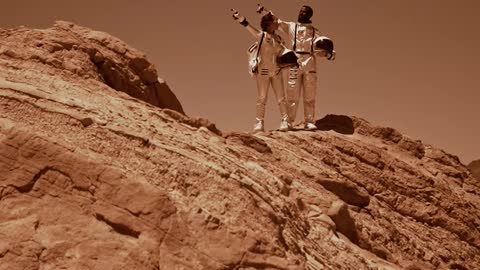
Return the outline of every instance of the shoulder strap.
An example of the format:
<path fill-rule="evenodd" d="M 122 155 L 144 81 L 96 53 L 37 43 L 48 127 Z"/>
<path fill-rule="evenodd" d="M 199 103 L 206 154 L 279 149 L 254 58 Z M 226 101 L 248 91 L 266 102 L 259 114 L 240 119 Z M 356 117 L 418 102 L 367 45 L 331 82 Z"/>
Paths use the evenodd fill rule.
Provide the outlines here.
<path fill-rule="evenodd" d="M 295 22 L 295 27 L 294 42 L 293 51 L 296 51 L 297 35 L 297 28 L 298 24 L 296 23 Z"/>
<path fill-rule="evenodd" d="M 311 48 L 311 52 L 315 51 L 314 50 L 313 48 L 314 48 L 315 31 L 315 29 L 316 28 L 312 27 L 312 35 Z"/>
<path fill-rule="evenodd" d="M 256 55 L 256 59 L 258 63 L 258 57 L 263 41 L 265 34 L 265 32 L 262 32 L 262 36 L 260 41 L 258 47 Z"/>

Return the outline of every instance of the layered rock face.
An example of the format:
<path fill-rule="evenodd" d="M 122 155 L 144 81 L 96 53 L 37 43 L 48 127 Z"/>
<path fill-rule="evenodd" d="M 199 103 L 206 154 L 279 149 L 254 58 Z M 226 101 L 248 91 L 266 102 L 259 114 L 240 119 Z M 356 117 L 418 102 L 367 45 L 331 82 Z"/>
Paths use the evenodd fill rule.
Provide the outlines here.
<path fill-rule="evenodd" d="M 477 269 L 480 264 L 480 184 L 456 157 L 434 147 L 408 137 L 391 128 L 377 127 L 360 118 L 330 115 L 317 122 L 321 130 L 316 132 L 296 131 L 283 133 L 275 131 L 254 135 L 238 132 L 224 134 L 208 120 L 188 117 L 174 110 L 162 109 L 118 91 L 94 67 L 90 77 L 83 77 L 65 67 L 54 67 L 49 63 L 33 58 L 22 57 L 31 47 L 16 48 L 15 55 L 5 53 L 9 37 L 30 31 L 42 33 L 44 39 L 51 39 L 49 31 L 17 29 L 1 31 L 0 77 L 0 269 Z M 129 56 L 119 54 L 119 63 L 128 63 Z M 58 29 L 84 29 L 68 24 Z M 67 59 L 65 51 L 64 66 L 78 58 Z"/>
<path fill-rule="evenodd" d="M 480 180 L 480 160 L 474 160 L 476 161 L 472 161 L 468 166 L 469 169 L 474 177 Z"/>
<path fill-rule="evenodd" d="M 158 79 L 157 72 L 153 64 L 149 62 L 143 53 L 129 46 L 119 39 L 103 32 L 96 31 L 67 22 L 59 21 L 52 28 L 44 30 L 37 30 L 20 27 L 20 28 L 4 30 L 0 29 L 0 36 L 1 42 L 0 55 L 3 59 L 9 58 L 8 67 L 14 70 L 26 72 L 33 72 L 40 74 L 64 74 L 63 78 L 83 84 L 89 83 L 93 80 L 106 84 L 112 88 L 161 108 L 168 108 L 183 113 L 183 109 L 180 103 L 168 86 L 163 80 Z M 24 75 L 28 78 L 28 73 Z"/>

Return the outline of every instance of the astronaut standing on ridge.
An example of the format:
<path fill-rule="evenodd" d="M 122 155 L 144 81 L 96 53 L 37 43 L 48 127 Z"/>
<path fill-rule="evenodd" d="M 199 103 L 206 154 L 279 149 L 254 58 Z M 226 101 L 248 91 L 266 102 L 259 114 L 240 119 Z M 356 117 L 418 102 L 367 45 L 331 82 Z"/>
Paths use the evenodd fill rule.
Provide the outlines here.
<path fill-rule="evenodd" d="M 316 68 L 316 56 L 325 57 L 330 60 L 333 60 L 335 56 L 333 49 L 333 43 L 325 37 L 321 36 L 320 32 L 311 25 L 311 18 L 313 15 L 313 9 L 305 4 L 301 9 L 298 16 L 298 22 L 287 22 L 277 19 L 279 25 L 279 29 L 286 34 L 286 44 L 287 48 L 293 50 L 298 58 L 298 66 L 290 67 L 288 71 L 288 80 L 286 92 L 289 120 L 289 127 L 295 119 L 301 92 L 303 88 L 304 113 L 306 130 L 316 130 L 317 128 L 314 123 L 315 111 L 315 103 L 317 79 Z M 258 5 L 257 12 L 261 14 L 273 14 L 262 6 Z M 328 51 L 318 47 L 317 44 L 323 46 L 324 40 L 328 40 L 330 44 Z"/>
<path fill-rule="evenodd" d="M 268 90 L 271 83 L 279 106 L 281 116 L 280 131 L 288 131 L 289 125 L 287 106 L 285 99 L 283 79 L 281 69 L 277 62 L 277 57 L 285 47 L 281 38 L 275 32 L 278 28 L 277 19 L 271 14 L 264 15 L 261 20 L 261 24 L 262 32 L 249 24 L 245 17 L 239 15 L 237 11 L 232 9 L 234 13 L 233 18 L 246 28 L 258 41 L 256 49 L 253 53 L 256 53 L 256 62 L 255 69 L 252 73 L 256 79 L 258 92 L 256 104 L 256 123 L 253 131 L 256 132 L 264 131 L 264 120 L 266 103 L 268 95 Z"/>

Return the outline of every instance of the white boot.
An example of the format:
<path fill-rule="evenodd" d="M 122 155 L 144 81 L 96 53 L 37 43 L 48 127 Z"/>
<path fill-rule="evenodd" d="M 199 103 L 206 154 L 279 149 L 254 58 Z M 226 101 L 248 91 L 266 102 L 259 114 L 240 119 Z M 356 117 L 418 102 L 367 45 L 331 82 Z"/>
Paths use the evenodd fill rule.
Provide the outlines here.
<path fill-rule="evenodd" d="M 316 125 L 313 123 L 309 122 L 305 124 L 305 128 L 303 129 L 310 131 L 316 130 L 318 129 Z"/>
<path fill-rule="evenodd" d="M 255 133 L 258 132 L 264 132 L 264 123 L 263 119 L 258 119 L 257 117 L 256 121 L 257 121 L 255 125 L 254 126 L 253 132 Z"/>
<path fill-rule="evenodd" d="M 283 119 L 282 117 L 281 123 L 279 129 L 281 131 L 288 131 L 290 129 L 290 125 L 288 121 L 288 119 L 289 118 L 285 117 Z"/>

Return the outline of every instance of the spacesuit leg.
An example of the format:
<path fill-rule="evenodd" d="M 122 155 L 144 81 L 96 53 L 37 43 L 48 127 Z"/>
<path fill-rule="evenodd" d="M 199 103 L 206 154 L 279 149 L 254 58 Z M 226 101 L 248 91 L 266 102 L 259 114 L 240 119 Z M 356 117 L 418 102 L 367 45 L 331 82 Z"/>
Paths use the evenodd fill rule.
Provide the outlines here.
<path fill-rule="evenodd" d="M 296 117 L 297 107 L 298 109 L 298 104 L 300 96 L 301 80 L 302 76 L 301 71 L 298 67 L 291 67 L 288 71 L 288 75 L 286 91 L 287 106 L 289 119 L 290 123 L 293 123 Z"/>
<path fill-rule="evenodd" d="M 276 99 L 278 103 L 281 116 L 282 119 L 287 119 L 288 121 L 288 116 L 287 105 L 285 97 L 284 89 L 283 76 L 281 71 L 278 72 L 278 73 L 274 75 L 271 79 L 272 85 Z"/>
<path fill-rule="evenodd" d="M 316 90 L 317 80 L 317 75 L 315 69 L 310 71 L 306 71 L 304 75 L 303 86 L 304 111 L 305 123 L 314 123 L 315 111 Z"/>
<path fill-rule="evenodd" d="M 265 75 L 265 73 L 259 70 L 259 74 L 256 74 L 257 90 L 256 111 L 256 117 L 257 121 L 259 120 L 263 121 L 264 119 L 265 114 L 265 110 L 268 94 L 268 90 L 270 82 L 270 79 L 267 72 Z"/>

